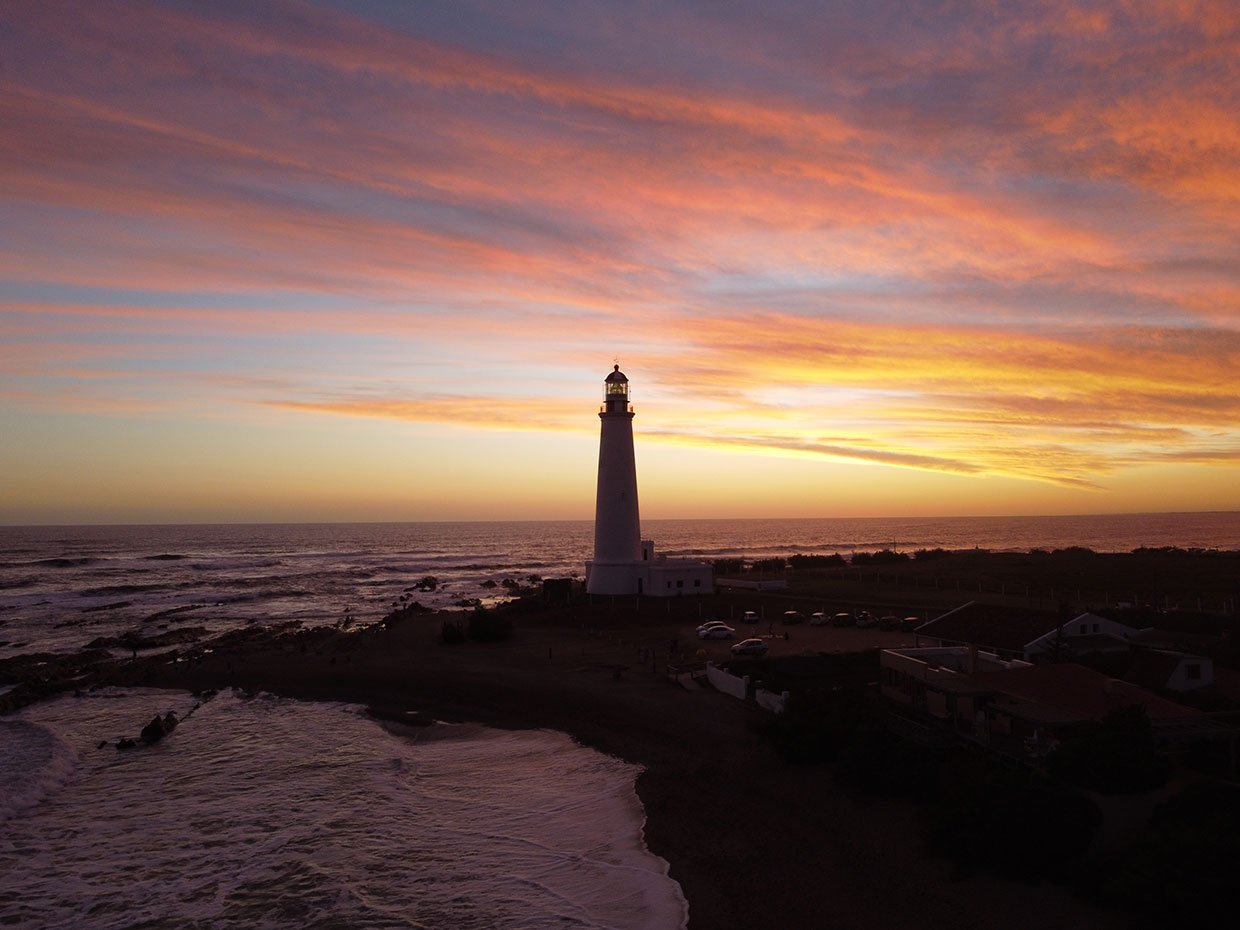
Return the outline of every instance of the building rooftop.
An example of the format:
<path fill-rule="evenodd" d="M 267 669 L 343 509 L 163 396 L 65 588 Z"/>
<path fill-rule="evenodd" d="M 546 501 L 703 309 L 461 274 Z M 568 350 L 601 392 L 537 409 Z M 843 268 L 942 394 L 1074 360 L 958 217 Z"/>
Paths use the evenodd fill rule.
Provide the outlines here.
<path fill-rule="evenodd" d="M 1057 628 L 1059 621 L 1055 612 L 996 606 L 970 602 L 916 628 L 916 634 L 946 641 L 1017 652 L 1023 651 L 1026 645 L 1041 636 Z"/>
<path fill-rule="evenodd" d="M 1026 704 L 1042 705 L 1087 720 L 1100 720 L 1114 710 L 1135 705 L 1142 707 L 1152 722 L 1200 716 L 1200 711 L 1177 704 L 1127 682 L 1112 678 L 1081 665 L 1066 663 L 1027 666 L 986 673 L 975 677 L 977 683 L 1018 699 Z"/>

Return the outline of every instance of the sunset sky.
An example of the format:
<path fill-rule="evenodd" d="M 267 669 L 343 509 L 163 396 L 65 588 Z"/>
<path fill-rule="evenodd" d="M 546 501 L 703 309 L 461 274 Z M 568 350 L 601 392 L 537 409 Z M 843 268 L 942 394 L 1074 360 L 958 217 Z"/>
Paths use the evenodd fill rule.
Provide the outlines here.
<path fill-rule="evenodd" d="M 1240 3 L 1220 2 L 510 2 L 144 2 L 13 0 L 0 7 L 0 523 L 592 518 L 602 380 L 617 359 L 632 381 L 642 517 L 1011 514 L 1240 509 Z"/>

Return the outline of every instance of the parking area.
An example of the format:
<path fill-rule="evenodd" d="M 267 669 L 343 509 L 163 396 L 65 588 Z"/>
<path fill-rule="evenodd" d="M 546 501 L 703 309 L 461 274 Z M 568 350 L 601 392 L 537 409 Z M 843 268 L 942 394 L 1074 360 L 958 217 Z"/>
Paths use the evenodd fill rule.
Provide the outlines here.
<path fill-rule="evenodd" d="M 748 638 L 759 638 L 767 644 L 769 657 L 797 655 L 807 652 L 852 652 L 878 648 L 895 648 L 914 645 L 915 639 L 911 632 L 881 630 L 876 628 L 812 626 L 807 623 L 788 625 L 778 622 L 743 623 L 724 621 L 734 632 L 727 638 L 697 639 L 696 626 L 688 626 L 684 635 L 694 637 L 699 657 L 719 662 L 731 659 L 731 646 Z"/>

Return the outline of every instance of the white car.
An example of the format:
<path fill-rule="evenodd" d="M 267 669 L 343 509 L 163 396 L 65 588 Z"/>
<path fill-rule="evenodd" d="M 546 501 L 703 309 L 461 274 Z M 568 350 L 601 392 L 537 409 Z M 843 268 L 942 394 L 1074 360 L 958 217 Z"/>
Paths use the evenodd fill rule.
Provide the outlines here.
<path fill-rule="evenodd" d="M 735 630 L 727 625 L 721 624 L 720 625 L 701 628 L 697 631 L 700 639 L 727 639 L 732 638 Z"/>
<path fill-rule="evenodd" d="M 697 627 L 697 631 L 699 634 L 703 631 L 716 627 L 725 627 L 729 625 L 724 622 L 719 620 L 713 620 L 711 621 L 706 621 Z"/>
<path fill-rule="evenodd" d="M 823 626 L 828 624 L 828 618 L 824 611 L 817 611 L 812 614 L 809 621 L 810 625 L 815 626 Z"/>
<path fill-rule="evenodd" d="M 743 622 L 752 623 L 759 623 L 759 617 L 757 612 L 752 610 L 745 610 L 741 618 Z"/>
<path fill-rule="evenodd" d="M 735 655 L 748 655 L 763 656 L 768 652 L 768 647 L 767 643 L 760 639 L 754 638 L 750 638 L 735 644 L 731 647 L 731 652 Z"/>

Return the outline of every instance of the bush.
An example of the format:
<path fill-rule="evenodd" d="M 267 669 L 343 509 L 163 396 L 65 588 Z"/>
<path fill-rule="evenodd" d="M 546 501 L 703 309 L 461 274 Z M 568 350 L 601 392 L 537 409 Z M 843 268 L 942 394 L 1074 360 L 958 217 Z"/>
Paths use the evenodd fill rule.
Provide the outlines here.
<path fill-rule="evenodd" d="M 871 564 L 887 564 L 909 561 L 909 554 L 888 549 L 884 549 L 873 553 L 859 552 L 852 555 L 851 561 L 852 565 Z"/>
<path fill-rule="evenodd" d="M 1156 789 L 1165 784 L 1170 774 L 1170 763 L 1159 754 L 1153 738 L 1150 723 L 1143 708 L 1135 706 L 1113 710 L 1100 723 L 1090 726 L 1063 742 L 1048 758 L 1048 768 L 1052 775 L 1074 784 L 1107 794 L 1134 793 Z"/>
<path fill-rule="evenodd" d="M 1139 927 L 1202 926 L 1220 925 L 1220 917 L 1234 910 L 1234 875 L 1240 860 L 1240 790 L 1234 786 L 1208 783 L 1191 785 L 1156 810 L 1149 831 L 1142 841 L 1100 875 L 1096 890 L 1103 904 L 1129 910 L 1136 916 Z"/>
<path fill-rule="evenodd" d="M 512 621 L 506 617 L 495 612 L 479 608 L 472 613 L 468 620 L 467 634 L 470 639 L 486 642 L 505 640 L 511 636 L 513 629 Z"/>
<path fill-rule="evenodd" d="M 752 562 L 751 571 L 762 572 L 777 572 L 782 571 L 786 568 L 787 562 L 784 557 L 772 557 L 764 559 L 758 560 Z"/>
<path fill-rule="evenodd" d="M 465 633 L 459 621 L 454 621 L 444 620 L 441 629 L 441 638 L 443 643 L 450 645 L 464 643 L 466 638 Z"/>
<path fill-rule="evenodd" d="M 744 568 L 744 559 L 717 559 L 712 562 L 713 571 L 717 575 L 721 575 L 736 574 L 742 572 Z"/>
<path fill-rule="evenodd" d="M 799 700 L 793 703 L 787 713 L 767 716 L 759 727 L 762 733 L 772 741 L 787 760 L 794 763 L 818 763 L 832 760 L 841 750 L 853 740 L 869 709 L 859 695 L 836 694 L 821 700 Z"/>
<path fill-rule="evenodd" d="M 838 755 L 836 772 L 841 781 L 883 796 L 927 800 L 935 796 L 940 754 L 902 739 L 877 722 L 868 721 L 855 731 L 851 740 Z"/>
<path fill-rule="evenodd" d="M 837 553 L 828 555 L 814 554 L 803 555 L 799 554 L 790 556 L 787 561 L 791 568 L 796 569 L 817 568 L 839 566 L 846 564 L 842 556 Z"/>
<path fill-rule="evenodd" d="M 915 551 L 913 556 L 915 560 L 924 561 L 947 558 L 951 555 L 950 551 L 937 547 L 932 549 L 919 549 Z"/>
<path fill-rule="evenodd" d="M 1094 836 L 1103 819 L 1096 804 L 1076 792 L 1036 774 L 1027 774 L 1002 768 L 989 759 L 970 755 L 957 755 L 942 776 L 944 800 L 935 834 L 936 846 L 969 867 L 984 868 L 1014 878 L 1065 881 L 1080 873 Z"/>

